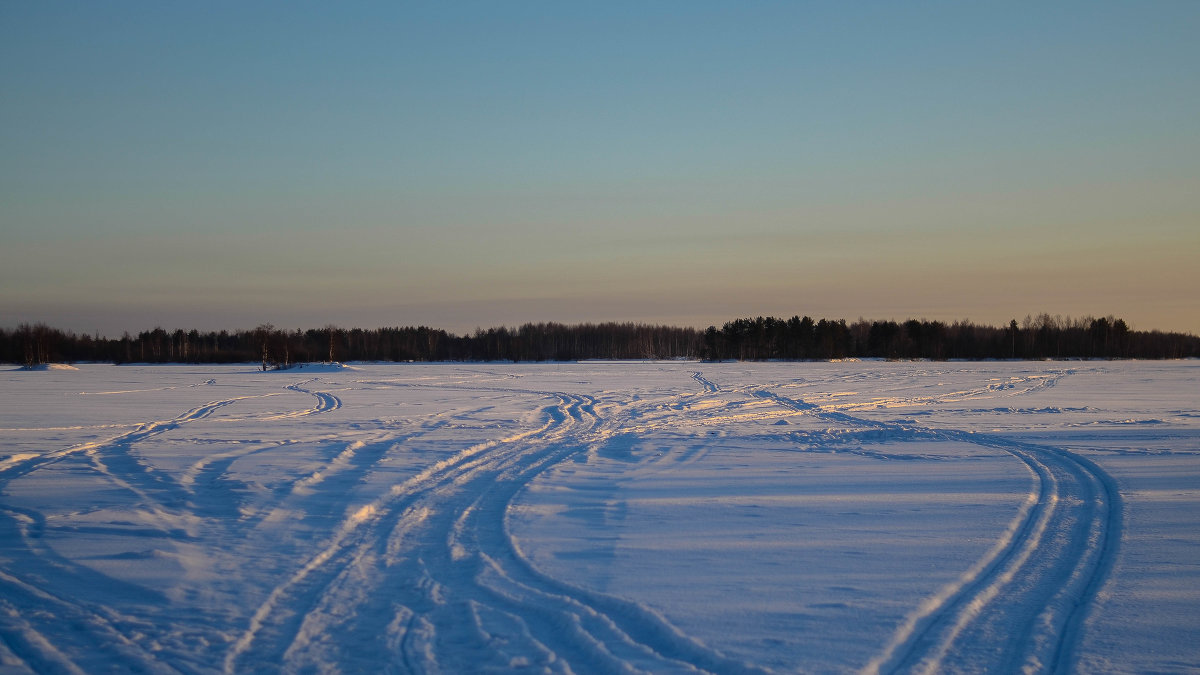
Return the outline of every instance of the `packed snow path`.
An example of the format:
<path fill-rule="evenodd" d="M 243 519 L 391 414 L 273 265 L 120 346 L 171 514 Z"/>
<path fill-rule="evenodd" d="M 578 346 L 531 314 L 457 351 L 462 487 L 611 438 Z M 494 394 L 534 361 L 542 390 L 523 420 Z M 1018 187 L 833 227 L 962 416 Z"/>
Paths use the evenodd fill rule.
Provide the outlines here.
<path fill-rule="evenodd" d="M 1200 514 L 1197 364 L 834 364 L 651 364 L 364 366 L 302 378 L 235 367 L 83 368 L 80 372 L 3 373 L 0 467 L 0 671 L 93 672 L 112 669 L 154 672 L 468 672 L 531 669 L 543 672 L 960 672 L 1185 669 L 1198 663 L 1194 627 L 1197 534 L 1173 530 L 1168 547 L 1150 556 L 1130 522 L 1152 534 L 1172 525 L 1157 505 L 1167 484 L 1173 512 Z M 1156 611 L 1161 645 L 1122 640 L 1125 621 Z M 1139 403 L 1097 393 L 1096 382 L 1126 388 L 1133 381 Z M 1166 600 L 1151 587 L 1169 568 L 1182 591 Z"/>

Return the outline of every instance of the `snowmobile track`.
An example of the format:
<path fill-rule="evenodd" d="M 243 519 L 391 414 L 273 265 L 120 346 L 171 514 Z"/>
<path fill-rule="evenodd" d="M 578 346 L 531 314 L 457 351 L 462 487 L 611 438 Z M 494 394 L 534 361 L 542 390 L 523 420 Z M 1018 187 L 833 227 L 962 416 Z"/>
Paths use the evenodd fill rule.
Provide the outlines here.
<path fill-rule="evenodd" d="M 882 422 L 824 410 L 818 406 L 760 390 L 756 395 L 830 422 L 906 433 L 921 432 L 923 437 L 979 445 L 1008 452 L 1025 464 L 1034 477 L 1034 490 L 998 543 L 958 579 L 937 592 L 904 621 L 882 653 L 869 663 L 865 672 L 933 672 L 981 667 L 994 672 L 1070 672 L 1074 662 L 1074 651 L 1089 610 L 1108 577 L 1116 559 L 1122 528 L 1122 503 L 1115 481 L 1093 462 L 1064 449 L 1012 440 L 998 435 Z M 993 645 L 997 648 L 981 654 L 978 645 Z"/>

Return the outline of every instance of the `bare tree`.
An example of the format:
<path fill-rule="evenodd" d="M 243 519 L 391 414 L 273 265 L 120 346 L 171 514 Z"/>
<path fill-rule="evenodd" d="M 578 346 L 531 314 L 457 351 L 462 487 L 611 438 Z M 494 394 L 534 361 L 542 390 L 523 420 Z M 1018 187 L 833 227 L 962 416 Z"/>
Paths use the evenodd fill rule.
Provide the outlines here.
<path fill-rule="evenodd" d="M 269 342 L 274 326 L 268 323 L 259 325 L 254 331 L 255 341 L 261 345 L 262 361 L 262 371 L 266 371 L 269 358 Z"/>

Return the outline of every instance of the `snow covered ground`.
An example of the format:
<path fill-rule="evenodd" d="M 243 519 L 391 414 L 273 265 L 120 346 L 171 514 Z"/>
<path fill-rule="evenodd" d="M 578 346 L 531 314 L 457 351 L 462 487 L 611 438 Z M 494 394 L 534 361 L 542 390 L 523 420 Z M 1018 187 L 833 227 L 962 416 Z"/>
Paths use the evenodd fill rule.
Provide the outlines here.
<path fill-rule="evenodd" d="M 250 366 L 78 366 L 78 370 L 0 371 L 0 672 L 387 672 L 570 671 L 855 672 L 1168 672 L 1200 669 L 1200 361 L 1040 363 L 611 363 L 500 365 L 371 365 L 264 373 Z"/>

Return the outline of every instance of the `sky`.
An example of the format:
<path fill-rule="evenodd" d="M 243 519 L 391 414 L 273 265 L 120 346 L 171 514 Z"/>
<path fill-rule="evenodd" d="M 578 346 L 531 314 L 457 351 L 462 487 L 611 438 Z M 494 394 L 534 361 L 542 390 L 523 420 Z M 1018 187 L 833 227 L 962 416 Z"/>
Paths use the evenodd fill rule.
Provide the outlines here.
<path fill-rule="evenodd" d="M 1133 328 L 1200 332 L 1200 2 L 1137 2 L 456 2 L 450 3 L 0 2 L 0 328 L 38 320 L 63 329 L 112 336 L 154 328 L 238 329 L 269 323 L 286 328 L 429 325 L 456 332 L 530 322 L 634 321 L 703 327 L 746 316 L 968 320 L 997 325 L 1038 313 L 1123 317 Z"/>

